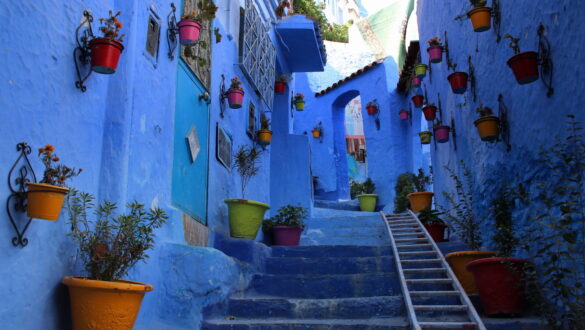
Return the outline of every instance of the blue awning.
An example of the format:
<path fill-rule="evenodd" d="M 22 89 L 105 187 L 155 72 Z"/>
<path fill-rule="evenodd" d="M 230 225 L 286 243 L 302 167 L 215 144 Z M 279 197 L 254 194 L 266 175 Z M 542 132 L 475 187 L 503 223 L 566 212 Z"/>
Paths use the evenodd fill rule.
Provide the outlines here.
<path fill-rule="evenodd" d="M 288 64 L 289 69 L 293 72 L 317 72 L 324 71 L 324 67 L 327 61 L 325 48 L 318 21 L 303 15 L 293 15 L 285 18 L 276 24 L 276 33 L 279 40 L 280 46 Z"/>

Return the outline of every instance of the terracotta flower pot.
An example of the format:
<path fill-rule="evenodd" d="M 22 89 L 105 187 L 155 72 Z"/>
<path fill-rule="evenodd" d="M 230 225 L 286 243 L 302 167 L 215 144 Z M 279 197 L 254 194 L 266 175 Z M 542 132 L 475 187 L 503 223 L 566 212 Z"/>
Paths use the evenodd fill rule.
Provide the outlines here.
<path fill-rule="evenodd" d="M 236 89 L 230 88 L 227 93 L 229 107 L 233 109 L 238 109 L 242 107 L 244 95 L 244 90 L 242 89 Z"/>
<path fill-rule="evenodd" d="M 412 86 L 417 87 L 419 87 L 420 86 L 422 82 L 422 78 L 415 76 L 414 77 L 413 76 L 411 80 L 412 82 Z"/>
<path fill-rule="evenodd" d="M 303 228 L 288 226 L 273 226 L 271 228 L 273 241 L 273 245 L 286 246 L 295 246 L 299 245 L 301 235 Z"/>
<path fill-rule="evenodd" d="M 201 26 L 199 23 L 193 20 L 183 19 L 178 23 L 179 31 L 179 37 L 181 45 L 190 46 L 194 45 L 197 41 L 199 37 Z"/>
<path fill-rule="evenodd" d="M 267 129 L 262 129 L 258 131 L 258 136 L 259 144 L 263 145 L 264 146 L 268 145 L 271 143 L 272 131 Z"/>
<path fill-rule="evenodd" d="M 94 72 L 105 74 L 112 74 L 116 71 L 120 55 L 124 48 L 122 44 L 116 41 L 105 38 L 96 38 L 91 40 L 89 45 L 91 50 L 90 57 L 91 55 L 91 67 Z"/>
<path fill-rule="evenodd" d="M 320 138 L 321 134 L 321 131 L 319 130 L 314 129 L 313 131 L 312 129 L 312 136 L 315 138 Z"/>
<path fill-rule="evenodd" d="M 448 77 L 449 82 L 450 82 L 453 93 L 458 94 L 462 94 L 466 92 L 467 86 L 468 74 L 464 72 L 455 72 L 451 74 Z"/>
<path fill-rule="evenodd" d="M 445 240 L 445 230 L 447 229 L 447 225 L 443 224 L 426 224 L 424 225 L 426 229 L 435 242 L 439 243 L 440 242 L 444 242 Z"/>
<path fill-rule="evenodd" d="M 424 116 L 427 121 L 431 121 L 435 119 L 436 117 L 436 112 L 437 108 L 436 107 L 432 105 L 427 105 L 429 106 L 424 107 L 422 111 L 423 111 Z"/>
<path fill-rule="evenodd" d="M 518 83 L 521 84 L 527 84 L 533 82 L 537 80 L 539 76 L 538 69 L 538 54 L 535 52 L 524 52 L 514 56 L 507 61 L 507 63 L 512 70 Z"/>
<path fill-rule="evenodd" d="M 434 133 L 437 143 L 445 143 L 449 141 L 449 139 L 450 127 L 445 125 L 441 125 L 434 128 Z"/>
<path fill-rule="evenodd" d="M 467 13 L 468 17 L 470 18 L 475 32 L 483 32 L 489 30 L 491 26 L 491 8 L 487 7 L 478 7 L 471 10 Z"/>
<path fill-rule="evenodd" d="M 427 66 L 428 65 L 422 64 L 416 64 L 414 67 L 416 76 L 420 78 L 424 78 L 426 76 Z"/>
<path fill-rule="evenodd" d="M 366 107 L 366 108 L 369 115 L 372 115 L 377 113 L 377 107 L 373 106 L 370 106 Z"/>
<path fill-rule="evenodd" d="M 420 138 L 421 144 L 430 144 L 432 135 L 432 133 L 428 131 L 423 131 L 419 133 L 418 134 Z"/>
<path fill-rule="evenodd" d="M 443 48 L 444 47 L 435 45 L 436 46 L 430 46 L 427 50 L 431 63 L 440 63 L 442 60 L 442 56 Z"/>
<path fill-rule="evenodd" d="M 413 105 L 417 108 L 418 108 L 422 107 L 424 99 L 422 95 L 415 95 L 411 98 L 413 102 Z"/>
<path fill-rule="evenodd" d="M 499 134 L 499 124 L 500 122 L 498 117 L 494 116 L 485 116 L 478 119 L 473 122 L 477 128 L 479 134 L 482 141 L 490 142 L 494 141 L 498 138 Z"/>
<path fill-rule="evenodd" d="M 431 208 L 432 203 L 432 199 L 435 193 L 429 192 L 414 192 L 406 195 L 410 202 L 410 208 L 412 212 L 417 213 L 425 209 Z"/>
<path fill-rule="evenodd" d="M 401 111 L 400 109 L 399 115 L 401 120 L 405 120 L 408 119 L 409 115 L 409 114 L 406 110 L 402 109 Z"/>
<path fill-rule="evenodd" d="M 287 85 L 287 83 L 285 82 L 280 81 L 276 81 L 275 84 L 275 93 L 280 94 L 281 94 L 285 93 Z"/>
<path fill-rule="evenodd" d="M 491 251 L 458 251 L 460 252 L 455 252 L 445 255 L 446 259 L 450 265 L 454 273 L 464 289 L 466 293 L 470 294 L 473 293 L 477 293 L 477 290 L 474 279 L 471 273 L 466 268 L 467 264 L 478 259 L 487 258 L 495 256 L 495 252 Z"/>
<path fill-rule="evenodd" d="M 28 190 L 27 193 L 27 214 L 29 218 L 42 219 L 53 221 L 58 220 L 66 194 L 70 191 L 68 188 L 41 183 L 28 182 L 27 185 Z"/>

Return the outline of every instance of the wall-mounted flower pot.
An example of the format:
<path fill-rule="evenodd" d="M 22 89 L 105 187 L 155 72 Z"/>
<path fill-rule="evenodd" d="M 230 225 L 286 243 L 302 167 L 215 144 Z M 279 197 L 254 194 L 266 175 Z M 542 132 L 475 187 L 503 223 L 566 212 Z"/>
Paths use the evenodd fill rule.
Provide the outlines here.
<path fill-rule="evenodd" d="M 420 87 L 420 86 L 422 82 L 422 78 L 415 76 L 413 76 L 411 80 L 412 82 L 412 86 L 415 87 Z"/>
<path fill-rule="evenodd" d="M 373 115 L 377 113 L 378 110 L 376 106 L 367 106 L 366 108 L 369 115 Z"/>
<path fill-rule="evenodd" d="M 489 258 L 480 259 L 470 262 L 467 266 L 467 270 L 472 273 L 483 306 L 484 312 L 488 315 L 514 315 L 521 314 L 524 309 L 524 290 L 523 271 L 525 260 L 517 258 L 505 258 L 493 257 Z"/>
<path fill-rule="evenodd" d="M 416 64 L 414 67 L 416 76 L 420 78 L 424 78 L 426 76 L 427 66 L 428 65 L 422 64 Z"/>
<path fill-rule="evenodd" d="M 121 280 L 115 281 L 103 281 L 95 280 L 79 277 L 64 277 L 62 281 L 68 288 L 70 297 L 73 328 L 77 330 L 102 329 L 125 329 L 132 330 L 134 325 L 145 293 L 153 290 L 152 286 L 144 283 Z"/>
<path fill-rule="evenodd" d="M 449 139 L 450 127 L 445 125 L 439 125 L 434 128 L 434 133 L 437 143 L 445 143 L 449 141 Z"/>
<path fill-rule="evenodd" d="M 420 138 L 421 144 L 430 144 L 431 140 L 432 133 L 429 131 L 423 131 L 419 133 L 418 134 Z"/>
<path fill-rule="evenodd" d="M 469 11 L 467 14 L 471 21 L 475 32 L 483 32 L 489 30 L 491 26 L 491 8 L 487 7 L 478 7 Z"/>
<path fill-rule="evenodd" d="M 106 38 L 96 38 L 90 41 L 91 57 L 91 67 L 93 71 L 102 74 L 112 74 L 116 71 L 120 55 L 124 48 L 122 44 L 116 41 Z"/>
<path fill-rule="evenodd" d="M 244 96 L 244 90 L 242 89 L 237 89 L 231 88 L 227 91 L 227 95 L 229 106 L 230 108 L 234 109 L 238 109 L 242 107 Z"/>
<path fill-rule="evenodd" d="M 467 88 L 468 74 L 464 72 L 454 72 L 448 76 L 448 79 L 450 83 L 453 93 L 458 94 L 464 94 Z"/>
<path fill-rule="evenodd" d="M 431 121 L 435 119 L 436 117 L 436 113 L 437 109 L 436 106 L 430 105 L 427 106 L 422 109 L 424 116 L 427 121 Z"/>
<path fill-rule="evenodd" d="M 359 201 L 360 206 L 360 210 L 366 212 L 374 212 L 376 207 L 378 194 L 363 194 L 357 196 Z"/>
<path fill-rule="evenodd" d="M 418 108 L 422 107 L 424 99 L 422 95 L 415 95 L 410 99 L 412 99 L 413 105 L 417 108 Z"/>
<path fill-rule="evenodd" d="M 538 79 L 539 75 L 538 70 L 538 54 L 535 52 L 524 52 L 514 56 L 507 61 L 507 63 L 512 70 L 518 83 L 521 84 L 527 84 L 533 82 Z"/>
<path fill-rule="evenodd" d="M 406 195 L 410 202 L 410 208 L 412 212 L 417 213 L 425 209 L 431 208 L 432 203 L 432 199 L 435 193 L 429 192 L 414 192 Z M 429 138 L 430 141 L 430 135 Z"/>
<path fill-rule="evenodd" d="M 270 208 L 269 205 L 259 202 L 242 199 L 227 199 L 223 201 L 228 205 L 228 211 L 230 227 L 230 235 L 233 237 L 242 238 L 255 239 L 264 217 L 265 212 Z"/>
<path fill-rule="evenodd" d="M 406 110 L 402 109 L 401 111 L 400 109 L 399 115 L 401 120 L 405 120 L 408 119 L 409 114 Z"/>
<path fill-rule="evenodd" d="M 273 245 L 286 246 L 295 246 L 299 245 L 301 235 L 303 228 L 288 226 L 273 226 L 271 228 L 273 243 Z"/>
<path fill-rule="evenodd" d="M 201 26 L 199 23 L 193 20 L 183 19 L 178 23 L 180 44 L 187 46 L 191 46 L 195 44 L 199 37 Z"/>
<path fill-rule="evenodd" d="M 297 111 L 303 111 L 305 107 L 305 102 L 303 101 L 299 101 L 295 102 L 295 107 Z"/>
<path fill-rule="evenodd" d="M 267 129 L 262 129 L 258 131 L 258 138 L 259 144 L 260 144 L 264 146 L 268 145 L 271 143 L 272 131 Z"/>
<path fill-rule="evenodd" d="M 427 50 L 431 63 L 440 63 L 442 60 L 443 47 L 435 45 L 436 46 L 430 46 Z"/>
<path fill-rule="evenodd" d="M 312 134 L 313 138 L 320 138 L 321 134 L 321 131 L 316 129 L 314 129 L 313 131 L 312 129 Z"/>
<path fill-rule="evenodd" d="M 498 138 L 499 134 L 499 124 L 500 122 L 498 117 L 494 116 L 483 116 L 473 122 L 477 128 L 479 134 L 482 141 L 490 142 L 494 141 Z"/>
<path fill-rule="evenodd" d="M 445 237 L 445 231 L 447 227 L 447 225 L 443 224 L 426 224 L 424 225 L 426 229 L 435 242 L 439 243 L 440 242 L 444 242 L 445 240 L 444 235 Z"/>
<path fill-rule="evenodd" d="M 28 217 L 53 221 L 57 220 L 61 211 L 65 196 L 68 193 L 69 189 L 63 187 L 40 183 L 36 183 L 28 182 L 27 185 L 28 188 L 27 193 L 27 213 Z"/>
<path fill-rule="evenodd" d="M 473 277 L 471 272 L 466 269 L 467 264 L 478 259 L 489 258 L 495 256 L 495 252 L 491 251 L 460 251 L 447 254 L 445 257 L 463 288 L 467 294 L 477 293 L 477 288 Z"/>
<path fill-rule="evenodd" d="M 286 82 L 278 81 L 276 82 L 275 83 L 275 93 L 280 94 L 281 94 L 285 93 L 287 85 L 287 83 Z"/>

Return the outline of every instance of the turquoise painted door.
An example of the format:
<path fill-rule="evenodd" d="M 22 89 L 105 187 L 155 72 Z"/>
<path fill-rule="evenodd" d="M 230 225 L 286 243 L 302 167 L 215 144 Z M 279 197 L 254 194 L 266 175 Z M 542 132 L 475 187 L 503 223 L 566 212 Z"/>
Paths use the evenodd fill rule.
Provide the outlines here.
<path fill-rule="evenodd" d="M 172 185 L 172 200 L 174 205 L 184 212 L 203 224 L 207 224 L 208 153 L 209 123 L 209 107 L 205 100 L 198 97 L 206 92 L 203 86 L 181 59 L 179 60 L 176 101 L 174 137 L 174 151 Z"/>

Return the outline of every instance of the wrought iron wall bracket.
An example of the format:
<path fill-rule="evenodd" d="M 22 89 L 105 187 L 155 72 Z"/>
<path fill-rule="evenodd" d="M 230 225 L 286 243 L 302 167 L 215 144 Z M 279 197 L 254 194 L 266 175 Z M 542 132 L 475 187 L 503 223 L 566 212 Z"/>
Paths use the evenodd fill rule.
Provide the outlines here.
<path fill-rule="evenodd" d="M 19 246 L 25 247 L 28 243 L 28 239 L 24 236 L 30 225 L 32 218 L 24 221 L 24 225 L 19 225 L 16 220 L 13 212 L 26 212 L 27 199 L 26 182 L 36 182 L 36 176 L 27 156 L 32 152 L 30 146 L 25 142 L 17 143 L 17 152 L 19 152 L 19 156 L 11 168 L 8 174 L 8 186 L 10 190 L 10 194 L 7 199 L 6 206 L 8 217 L 17 235 L 12 238 L 12 243 L 15 247 Z M 17 174 L 15 171 L 21 162 L 23 163 L 18 169 Z"/>
<path fill-rule="evenodd" d="M 225 114 L 226 104 L 225 104 L 227 97 L 227 92 L 225 88 L 225 78 L 224 74 L 221 74 L 221 80 L 219 94 L 220 114 L 220 118 L 224 118 Z"/>
<path fill-rule="evenodd" d="M 443 51 L 445 54 L 447 65 L 448 68 L 453 68 L 454 72 L 456 67 L 450 57 L 448 40 L 447 33 L 448 32 L 444 31 L 444 44 Z"/>
<path fill-rule="evenodd" d="M 412 117 L 413 115 L 412 106 L 409 101 L 409 105 L 408 116 L 410 126 L 412 126 Z"/>
<path fill-rule="evenodd" d="M 453 142 L 454 150 L 457 151 L 457 137 L 454 118 L 454 116 L 452 113 L 451 118 L 451 125 L 450 130 L 452 137 Z"/>
<path fill-rule="evenodd" d="M 174 2 L 171 2 L 171 11 L 167 17 L 167 33 L 168 53 L 168 57 L 172 62 L 174 59 L 174 53 L 178 45 L 177 37 L 178 29 L 176 17 L 176 8 Z"/>
<path fill-rule="evenodd" d="M 477 97 L 476 80 L 475 69 L 472 62 L 471 56 L 469 56 L 468 59 L 468 71 L 470 86 L 470 91 L 473 97 L 473 102 L 477 102 Z"/>
<path fill-rule="evenodd" d="M 91 61 L 90 52 L 91 52 L 89 44 L 94 37 L 91 25 L 93 21 L 93 17 L 89 11 L 84 10 L 83 14 L 84 18 L 76 30 L 75 35 L 77 46 L 74 50 L 73 54 L 77 77 L 75 84 L 75 86 L 83 92 L 87 89 L 84 83 L 88 79 L 92 72 L 91 68 L 89 65 Z"/>
<path fill-rule="evenodd" d="M 324 136 L 324 132 L 321 120 L 317 126 L 318 129 L 320 133 L 319 142 L 322 143 L 323 143 Z"/>
<path fill-rule="evenodd" d="M 501 40 L 501 11 L 500 7 L 499 0 L 493 0 L 492 3 L 492 10 L 491 15 L 493 19 L 492 20 L 493 30 L 497 37 L 496 41 L 498 44 Z"/>
<path fill-rule="evenodd" d="M 496 142 L 502 141 L 506 147 L 506 152 L 510 152 L 511 150 L 510 137 L 510 133 L 508 117 L 508 110 L 503 100 L 503 95 L 499 93 L 498 98 L 498 106 L 499 128 L 500 134 Z"/>
<path fill-rule="evenodd" d="M 554 93 L 553 82 L 553 77 L 554 67 L 551 55 L 551 50 L 550 43 L 548 39 L 545 35 L 545 26 L 542 24 L 540 24 L 537 31 L 539 39 L 538 61 L 540 68 L 540 74 L 541 80 L 547 89 L 547 97 L 551 97 Z"/>
<path fill-rule="evenodd" d="M 439 114 L 440 121 L 442 122 L 443 118 L 442 113 L 442 107 L 441 102 L 440 93 L 438 93 L 437 106 L 437 110 Z"/>

